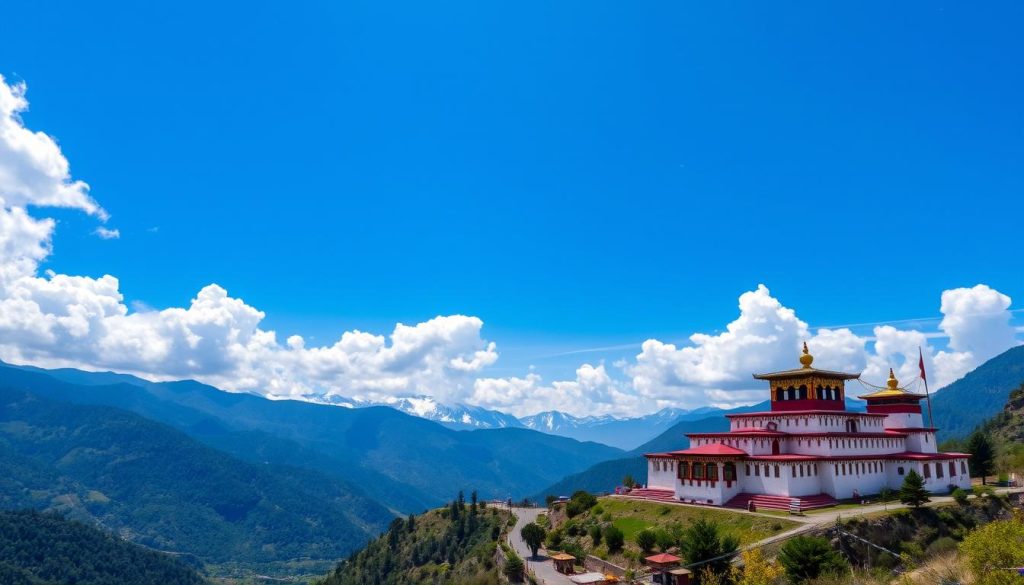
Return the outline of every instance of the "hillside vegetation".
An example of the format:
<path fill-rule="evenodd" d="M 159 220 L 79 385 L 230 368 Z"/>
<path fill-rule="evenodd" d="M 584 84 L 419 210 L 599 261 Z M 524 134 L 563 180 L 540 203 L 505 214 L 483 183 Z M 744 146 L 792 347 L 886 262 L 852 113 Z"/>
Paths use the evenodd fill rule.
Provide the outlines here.
<path fill-rule="evenodd" d="M 254 463 L 290 465 L 328 475 L 352 485 L 373 486 L 373 499 L 399 512 L 417 512 L 443 504 L 449 496 L 465 486 L 472 486 L 485 498 L 523 497 L 592 464 L 621 456 L 623 451 L 595 443 L 584 443 L 525 429 L 458 431 L 386 407 L 348 408 L 288 400 L 273 401 L 254 395 L 230 393 L 192 381 L 153 383 L 128 376 L 72 370 L 40 371 L 1 365 L 4 380 L 11 386 L 61 400 L 118 407 L 174 427 L 208 445 Z"/>
<path fill-rule="evenodd" d="M 394 515 L 353 488 L 326 477 L 298 469 L 248 464 L 205 446 L 171 428 L 116 409 L 47 400 L 33 394 L 0 386 L 0 507 L 59 510 L 74 518 L 102 525 L 122 537 L 155 549 L 194 554 L 208 564 L 257 567 L 269 572 L 323 571 L 332 561 L 357 549 L 386 526 Z M 292 566 L 292 559 L 304 558 L 309 567 Z"/>
<path fill-rule="evenodd" d="M 965 438 L 979 425 L 1001 412 L 1008 399 L 1010 392 L 1024 383 L 1024 346 L 1017 346 L 991 359 L 963 377 L 935 393 L 931 400 L 935 426 L 939 428 L 938 437 L 940 441 L 953 438 Z"/>
<path fill-rule="evenodd" d="M 461 492 L 458 499 L 445 508 L 393 521 L 387 532 L 342 563 L 318 585 L 392 585 L 415 584 L 489 585 L 499 581 L 495 557 L 497 544 L 510 521 L 509 513 L 477 504 L 475 493 L 469 503 L 464 502 Z"/>
<path fill-rule="evenodd" d="M 51 514 L 44 514 L 33 511 L 2 511 L 0 515 L 0 583 L 7 585 L 150 585 L 200 585 L 206 582 L 198 573 L 171 557 L 126 542 L 94 528 Z"/>

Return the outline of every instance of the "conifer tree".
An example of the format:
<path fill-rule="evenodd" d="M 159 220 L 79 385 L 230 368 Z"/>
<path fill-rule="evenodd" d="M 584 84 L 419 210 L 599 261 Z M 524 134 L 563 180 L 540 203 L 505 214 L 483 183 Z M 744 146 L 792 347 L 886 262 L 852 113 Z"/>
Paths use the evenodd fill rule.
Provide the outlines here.
<path fill-rule="evenodd" d="M 986 433 L 977 430 L 969 439 L 967 445 L 967 450 L 971 455 L 969 460 L 970 470 L 975 477 L 981 476 L 983 485 L 987 484 L 986 477 L 994 472 L 995 449 L 991 440 Z"/>
<path fill-rule="evenodd" d="M 900 501 L 905 504 L 915 507 L 919 507 L 930 500 L 928 492 L 925 488 L 923 478 L 915 470 L 911 469 L 905 477 L 899 493 Z"/>

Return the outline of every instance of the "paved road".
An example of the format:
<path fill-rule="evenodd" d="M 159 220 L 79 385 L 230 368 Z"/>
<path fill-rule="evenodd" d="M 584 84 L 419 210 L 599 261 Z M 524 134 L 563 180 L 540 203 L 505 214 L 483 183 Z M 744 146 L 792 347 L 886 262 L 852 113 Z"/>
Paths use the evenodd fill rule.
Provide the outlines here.
<path fill-rule="evenodd" d="M 517 521 L 509 536 L 509 543 L 524 560 L 529 570 L 533 571 L 539 582 L 545 585 L 573 585 L 569 578 L 555 571 L 553 564 L 546 555 L 546 551 L 540 550 L 537 557 L 532 557 L 529 548 L 520 536 L 521 528 L 531 522 L 535 522 L 539 515 L 546 512 L 546 508 L 513 508 L 513 513 L 517 516 Z"/>
<path fill-rule="evenodd" d="M 835 523 L 838 516 L 844 519 L 908 507 L 895 501 L 890 503 L 873 504 L 839 510 L 826 509 L 802 515 L 790 515 L 788 519 L 799 522 L 799 526 L 751 544 L 742 548 L 750 549 L 759 547 L 789 538 L 798 534 Z M 516 508 L 512 511 L 517 517 L 517 522 L 509 539 L 510 543 L 544 585 L 573 585 L 566 576 L 555 571 L 544 550 L 539 551 L 537 558 L 531 558 L 529 549 L 521 539 L 520 530 L 525 524 L 535 521 L 539 514 L 546 512 L 545 508 Z M 947 504 L 954 501 L 950 496 L 932 496 L 931 502 L 924 505 L 929 507 Z M 729 510 L 739 513 L 779 518 L 781 516 L 756 512 L 752 513 L 742 510 Z M 1020 488 L 995 488 L 997 493 L 1008 493 L 1024 491 Z M 706 509 L 707 507 L 673 502 L 668 505 L 686 506 Z"/>

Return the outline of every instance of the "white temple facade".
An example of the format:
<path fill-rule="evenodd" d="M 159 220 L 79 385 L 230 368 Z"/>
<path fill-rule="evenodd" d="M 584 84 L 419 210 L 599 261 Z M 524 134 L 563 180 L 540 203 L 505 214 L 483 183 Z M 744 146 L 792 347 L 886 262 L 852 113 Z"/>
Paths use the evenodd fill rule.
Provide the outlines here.
<path fill-rule="evenodd" d="M 671 452 L 646 454 L 648 466 L 648 486 L 634 495 L 719 506 L 746 507 L 751 500 L 759 507 L 788 508 L 796 499 L 803 509 L 832 505 L 838 500 L 861 498 L 877 494 L 885 488 L 898 490 L 910 469 L 921 475 L 929 492 L 948 493 L 953 487 L 970 488 L 967 453 L 938 453 L 934 428 L 924 426 L 920 402 L 926 396 L 901 389 L 891 370 L 887 387 L 859 397 L 867 401 L 867 412 L 846 411 L 844 383 L 860 375 L 816 369 L 805 345 L 799 369 L 753 376 L 769 383 L 771 395 L 771 411 L 728 415 L 730 426 L 729 432 L 688 434 L 691 448 Z"/>

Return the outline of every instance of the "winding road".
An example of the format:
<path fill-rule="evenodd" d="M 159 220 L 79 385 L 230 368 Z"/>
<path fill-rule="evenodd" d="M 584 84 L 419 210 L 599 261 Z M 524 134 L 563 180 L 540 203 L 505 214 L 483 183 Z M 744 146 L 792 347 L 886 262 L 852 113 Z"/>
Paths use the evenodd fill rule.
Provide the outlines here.
<path fill-rule="evenodd" d="M 522 527 L 531 522 L 535 522 L 539 515 L 546 512 L 546 508 L 513 508 L 512 512 L 516 515 L 517 521 L 509 537 L 509 543 L 524 560 L 528 569 L 534 573 L 540 583 L 544 585 L 573 585 L 568 577 L 555 571 L 553 564 L 541 548 L 536 558 L 532 557 L 529 548 L 519 535 Z M 802 523 L 797 527 L 743 547 L 744 550 L 756 548 L 834 523 L 839 517 L 848 518 L 908 507 L 902 504 L 890 502 L 879 504 L 869 504 L 855 508 L 846 508 L 838 510 L 826 509 L 802 515 L 793 515 L 788 519 Z M 953 498 L 946 496 L 932 496 L 931 501 L 924 505 L 929 507 L 947 504 L 953 502 Z M 1020 488 L 996 488 L 997 493 L 1011 493 L 1024 491 Z M 753 513 L 740 510 L 730 510 L 737 513 L 779 517 L 757 512 Z M 669 503 L 673 505 L 707 508 L 680 503 Z M 628 496 L 611 496 L 628 500 Z"/>

